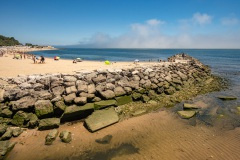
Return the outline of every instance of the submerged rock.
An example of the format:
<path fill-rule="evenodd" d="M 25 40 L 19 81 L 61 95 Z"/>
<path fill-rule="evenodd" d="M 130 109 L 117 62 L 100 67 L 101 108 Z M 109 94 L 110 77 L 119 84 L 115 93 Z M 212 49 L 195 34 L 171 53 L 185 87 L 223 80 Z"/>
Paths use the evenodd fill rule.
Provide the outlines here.
<path fill-rule="evenodd" d="M 188 119 L 192 117 L 196 114 L 196 111 L 178 111 L 177 114 L 178 112 L 178 116 L 179 114 L 181 118 Z"/>
<path fill-rule="evenodd" d="M 216 97 L 222 100 L 236 100 L 238 98 L 234 96 L 218 96 Z"/>
<path fill-rule="evenodd" d="M 112 135 L 107 135 L 102 138 L 98 139 L 95 140 L 95 142 L 102 144 L 109 144 L 112 138 Z"/>
<path fill-rule="evenodd" d="M 118 122 L 119 120 L 118 114 L 115 111 L 113 107 L 109 108 L 101 110 L 97 110 L 91 115 L 85 119 L 85 123 L 87 128 L 92 132 L 94 132 L 110 125 Z"/>
<path fill-rule="evenodd" d="M 183 106 L 184 109 L 199 109 L 200 107 L 194 104 L 186 103 L 184 103 Z"/>

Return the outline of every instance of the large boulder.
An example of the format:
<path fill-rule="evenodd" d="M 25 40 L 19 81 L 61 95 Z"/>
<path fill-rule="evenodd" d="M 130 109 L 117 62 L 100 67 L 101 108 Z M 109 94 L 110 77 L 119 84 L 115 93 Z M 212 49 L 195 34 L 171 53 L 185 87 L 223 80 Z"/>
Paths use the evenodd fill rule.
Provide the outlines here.
<path fill-rule="evenodd" d="M 64 82 L 76 82 L 77 80 L 77 78 L 73 76 L 64 76 L 63 78 Z"/>
<path fill-rule="evenodd" d="M 18 111 L 13 117 L 12 121 L 10 122 L 14 125 L 19 126 L 21 127 L 26 125 L 29 120 L 29 114 L 23 111 Z"/>
<path fill-rule="evenodd" d="M 13 111 L 24 110 L 24 111 L 31 110 L 33 107 L 36 101 L 36 99 L 30 96 L 26 96 L 28 97 L 24 97 L 16 101 L 12 101 L 10 104 L 12 105 L 12 109 Z"/>
<path fill-rule="evenodd" d="M 7 125 L 3 124 L 0 124 L 0 136 L 1 136 L 5 133 L 7 129 Z"/>
<path fill-rule="evenodd" d="M 39 121 L 38 117 L 34 114 L 30 114 L 29 117 L 28 127 L 30 128 L 34 128 L 38 126 Z"/>
<path fill-rule="evenodd" d="M 64 96 L 64 101 L 68 104 L 72 104 L 72 103 L 76 97 L 76 95 L 77 94 L 73 93 L 71 94 L 70 94 L 66 96 Z"/>
<path fill-rule="evenodd" d="M 142 94 L 137 92 L 133 92 L 132 96 L 133 100 L 137 100 L 141 99 Z"/>
<path fill-rule="evenodd" d="M 18 137 L 22 132 L 23 134 L 23 129 L 19 127 L 11 127 L 12 131 L 13 131 L 12 135 L 15 137 Z"/>
<path fill-rule="evenodd" d="M 52 116 L 53 116 L 54 111 L 53 109 L 53 105 L 50 100 L 38 100 L 35 104 L 35 113 L 38 117 L 39 118 L 48 118 Z"/>
<path fill-rule="evenodd" d="M 100 93 L 103 98 L 107 99 L 111 99 L 115 97 L 115 93 L 114 92 L 110 90 L 105 90 L 107 91 L 101 91 Z"/>
<path fill-rule="evenodd" d="M 101 129 L 118 122 L 119 120 L 118 114 L 115 111 L 113 107 L 112 107 L 101 110 L 97 110 L 91 115 L 85 119 L 85 124 L 89 131 L 94 132 Z"/>
<path fill-rule="evenodd" d="M 120 86 L 116 87 L 114 90 L 115 96 L 121 96 L 126 94 L 126 91 Z"/>
<path fill-rule="evenodd" d="M 100 73 L 97 77 L 92 79 L 95 84 L 103 82 L 107 81 L 106 80 L 106 76 L 105 76 L 101 74 Z"/>
<path fill-rule="evenodd" d="M 1 136 L 0 140 L 8 140 L 12 137 L 13 133 L 13 130 L 9 127 L 8 127 L 5 133 Z"/>
<path fill-rule="evenodd" d="M 58 95 L 62 95 L 64 93 L 65 89 L 63 86 L 57 86 L 53 88 L 52 89 L 53 94 L 57 96 Z"/>
<path fill-rule="evenodd" d="M 41 90 L 43 91 L 35 91 L 34 94 L 35 97 L 40 100 L 48 100 L 52 99 L 53 95 L 46 90 Z"/>
<path fill-rule="evenodd" d="M 75 86 L 71 86 L 66 88 L 66 92 L 67 94 L 76 93 L 77 92 L 77 88 Z"/>
<path fill-rule="evenodd" d="M 45 145 L 51 145 L 56 138 L 58 134 L 59 133 L 57 129 L 54 129 L 50 131 L 45 138 Z"/>
<path fill-rule="evenodd" d="M 13 113 L 12 112 L 10 109 L 7 108 L 3 109 L 0 113 L 0 117 L 7 118 L 11 118 Z"/>
<path fill-rule="evenodd" d="M 62 131 L 59 136 L 62 142 L 67 143 L 71 142 L 72 138 L 72 136 L 71 132 L 67 131 Z"/>
<path fill-rule="evenodd" d="M 62 101 L 57 101 L 56 103 L 55 101 L 54 110 L 54 114 L 58 117 L 59 117 L 64 113 L 66 106 L 64 102 Z"/>
<path fill-rule="evenodd" d="M 88 103 L 83 106 L 75 106 L 77 105 L 70 106 L 65 109 L 64 113 L 61 118 L 61 120 L 62 122 L 76 120 L 80 119 L 85 118 L 89 115 L 94 111 L 94 104 L 92 103 Z"/>
<path fill-rule="evenodd" d="M 6 155 L 13 149 L 16 143 L 17 142 L 12 142 L 8 140 L 6 141 L 0 141 L 0 159 L 3 160 Z"/>
<path fill-rule="evenodd" d="M 117 104 L 116 100 L 105 100 L 97 102 L 94 103 L 94 107 L 96 110 L 104 108 L 111 106 L 116 106 Z"/>
<path fill-rule="evenodd" d="M 39 122 L 38 130 L 47 130 L 51 129 L 58 128 L 60 124 L 60 119 L 58 118 L 48 118 L 44 119 L 41 119 Z"/>
<path fill-rule="evenodd" d="M 93 84 L 91 84 L 87 86 L 87 90 L 89 94 L 94 94 L 96 91 L 95 85 Z"/>
<path fill-rule="evenodd" d="M 128 103 L 132 102 L 132 98 L 129 94 L 129 96 L 127 95 L 125 96 L 117 97 L 115 98 L 117 102 L 117 106 L 123 105 Z"/>
<path fill-rule="evenodd" d="M 78 85 L 77 90 L 79 92 L 86 92 L 87 94 L 88 90 L 88 86 L 85 84 L 81 84 L 83 85 Z"/>
<path fill-rule="evenodd" d="M 76 97 L 74 100 L 75 103 L 79 105 L 83 105 L 87 103 L 87 97 Z"/>

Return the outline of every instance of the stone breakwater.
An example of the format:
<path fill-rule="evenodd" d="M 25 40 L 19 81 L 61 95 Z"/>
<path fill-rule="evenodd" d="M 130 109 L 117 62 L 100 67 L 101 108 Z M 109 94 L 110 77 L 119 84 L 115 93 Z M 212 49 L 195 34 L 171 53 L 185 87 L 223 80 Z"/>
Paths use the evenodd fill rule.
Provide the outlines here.
<path fill-rule="evenodd" d="M 211 72 L 209 68 L 194 58 L 187 55 L 178 54 L 167 59 L 171 62 L 164 62 L 152 65 L 147 67 L 139 66 L 130 69 L 100 70 L 71 74 L 53 74 L 37 75 L 21 76 L 14 78 L 0 78 L 0 120 L 2 132 L 0 133 L 1 139 L 9 139 L 7 138 L 2 138 L 7 130 L 6 125 L 30 128 L 34 128 L 38 127 L 39 130 L 51 129 L 59 127 L 60 123 L 76 120 L 84 119 L 87 128 L 93 132 L 97 130 L 119 121 L 118 113 L 115 111 L 116 107 L 135 101 L 141 101 L 145 103 L 152 101 L 158 101 L 151 95 L 172 95 L 186 86 L 192 85 L 211 80 Z"/>

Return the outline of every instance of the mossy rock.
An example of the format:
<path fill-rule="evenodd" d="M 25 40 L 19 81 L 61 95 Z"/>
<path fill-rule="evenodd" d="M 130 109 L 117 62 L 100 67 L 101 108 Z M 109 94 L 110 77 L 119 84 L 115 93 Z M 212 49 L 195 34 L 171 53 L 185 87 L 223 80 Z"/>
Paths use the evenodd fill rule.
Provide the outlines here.
<path fill-rule="evenodd" d="M 77 120 L 85 118 L 91 114 L 94 110 L 94 103 L 88 103 L 83 106 L 79 106 L 73 105 L 66 108 L 62 116 L 61 117 L 61 122 L 76 120 Z"/>
<path fill-rule="evenodd" d="M 99 109 L 105 108 L 111 106 L 116 106 L 117 105 L 117 101 L 115 100 L 102 100 L 104 101 L 95 102 L 94 105 L 94 109 L 98 110 Z"/>
<path fill-rule="evenodd" d="M 150 101 L 150 97 L 149 97 L 146 95 L 142 95 L 142 100 L 143 102 L 147 102 Z"/>
<path fill-rule="evenodd" d="M 54 113 L 53 106 L 50 100 L 40 100 L 36 102 L 35 105 L 35 113 L 38 117 L 39 118 L 48 118 L 52 117 Z"/>
<path fill-rule="evenodd" d="M 51 145 L 58 135 L 58 133 L 59 133 L 57 129 L 54 129 L 50 131 L 45 138 L 45 145 Z"/>
<path fill-rule="evenodd" d="M 39 130 L 47 130 L 51 129 L 58 128 L 60 124 L 60 119 L 58 118 L 45 118 L 47 119 L 43 119 L 39 121 L 38 131 Z"/>
<path fill-rule="evenodd" d="M 196 116 L 196 111 L 179 111 L 177 112 L 180 117 L 186 119 L 188 119 L 194 116 L 195 114 Z"/>
<path fill-rule="evenodd" d="M 145 114 L 147 112 L 146 109 L 138 109 L 136 110 L 132 113 L 130 114 L 133 116 L 139 116 Z"/>
<path fill-rule="evenodd" d="M 143 94 L 147 91 L 143 88 L 139 88 L 137 91 L 138 93 Z"/>
<path fill-rule="evenodd" d="M 132 96 L 133 100 L 139 100 L 141 98 L 142 94 L 141 93 L 133 92 Z"/>
<path fill-rule="evenodd" d="M 216 97 L 222 100 L 236 100 L 238 98 L 234 96 L 218 96 Z"/>
<path fill-rule="evenodd" d="M 186 103 L 184 103 L 183 106 L 184 109 L 199 109 L 200 107 L 194 104 Z"/>
<path fill-rule="evenodd" d="M 34 128 L 38 126 L 39 121 L 38 117 L 34 114 L 30 114 L 29 117 L 28 127 L 30 128 Z"/>
<path fill-rule="evenodd" d="M 128 103 L 132 102 L 132 97 L 130 96 L 120 96 L 122 97 L 117 97 L 115 98 L 117 102 L 117 106 L 123 105 Z"/>
<path fill-rule="evenodd" d="M 12 114 L 13 114 L 12 111 L 7 108 L 6 108 L 2 110 L 0 116 L 4 118 L 11 118 Z"/>
<path fill-rule="evenodd" d="M 59 117 L 64 113 L 66 106 L 64 102 L 65 101 L 57 101 L 56 103 L 55 101 L 54 110 L 54 114 Z"/>
<path fill-rule="evenodd" d="M 29 121 L 29 117 L 28 113 L 27 113 L 23 111 L 18 111 L 13 117 L 13 118 L 11 122 L 12 124 L 18 126 L 22 127 L 23 126 Z"/>

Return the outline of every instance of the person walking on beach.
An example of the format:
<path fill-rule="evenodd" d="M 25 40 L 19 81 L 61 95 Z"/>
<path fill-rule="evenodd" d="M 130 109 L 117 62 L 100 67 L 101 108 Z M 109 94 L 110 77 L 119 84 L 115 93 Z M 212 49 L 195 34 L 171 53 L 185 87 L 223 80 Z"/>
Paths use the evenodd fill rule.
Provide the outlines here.
<path fill-rule="evenodd" d="M 35 57 L 33 54 L 32 59 L 35 65 L 36 61 L 36 55 Z"/>

